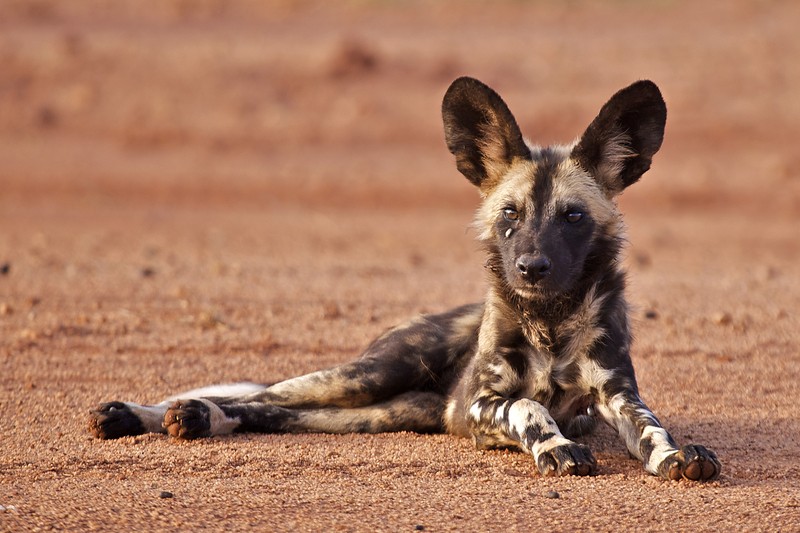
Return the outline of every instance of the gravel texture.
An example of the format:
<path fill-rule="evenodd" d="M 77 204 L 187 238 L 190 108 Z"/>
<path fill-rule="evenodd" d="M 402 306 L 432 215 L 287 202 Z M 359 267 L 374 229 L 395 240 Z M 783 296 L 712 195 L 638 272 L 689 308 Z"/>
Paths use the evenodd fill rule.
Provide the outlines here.
<path fill-rule="evenodd" d="M 439 3 L 351 2 L 338 6 L 316 2 L 13 1 L 0 6 L 0 531 L 73 530 L 204 531 L 529 531 L 534 530 L 797 531 L 800 525 L 800 422 L 797 416 L 800 376 L 800 155 L 800 51 L 798 2 L 556 2 Z M 666 482 L 647 475 L 606 427 L 585 440 L 599 461 L 597 477 L 541 479 L 530 457 L 507 451 L 476 451 L 469 441 L 443 435 L 243 435 L 184 443 L 150 435 L 103 442 L 89 438 L 87 411 L 108 399 L 153 402 L 178 391 L 215 382 L 277 380 L 350 360 L 378 333 L 407 317 L 480 299 L 485 288 L 481 255 L 468 228 L 478 196 L 455 169 L 443 141 L 438 107 L 447 84 L 459 74 L 474 75 L 500 90 L 533 141 L 564 143 L 581 132 L 612 92 L 641 77 L 660 85 L 669 106 L 666 141 L 650 172 L 620 200 L 629 228 L 630 297 L 636 332 L 634 355 L 642 396 L 681 443 L 698 442 L 718 452 L 723 473 L 715 483 Z"/>

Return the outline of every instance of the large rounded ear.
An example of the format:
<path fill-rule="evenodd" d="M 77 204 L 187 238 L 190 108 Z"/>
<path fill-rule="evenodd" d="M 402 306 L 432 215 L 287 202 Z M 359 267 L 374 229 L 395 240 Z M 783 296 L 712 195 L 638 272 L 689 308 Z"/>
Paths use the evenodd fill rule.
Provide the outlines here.
<path fill-rule="evenodd" d="M 650 81 L 639 81 L 616 93 L 602 108 L 599 114 L 589 126 L 573 150 L 572 157 L 599 182 L 610 196 L 618 194 L 625 188 L 634 183 L 650 168 L 653 155 L 658 151 L 662 143 L 666 118 L 666 106 L 657 85 Z"/>
<path fill-rule="evenodd" d="M 445 137 L 450 152 L 455 155 L 457 168 L 471 182 L 486 192 L 499 182 L 515 159 L 530 159 L 531 155 L 513 115 L 498 94 L 480 81 L 467 77 L 457 79 L 451 84 L 444 97 L 442 107 Z"/>

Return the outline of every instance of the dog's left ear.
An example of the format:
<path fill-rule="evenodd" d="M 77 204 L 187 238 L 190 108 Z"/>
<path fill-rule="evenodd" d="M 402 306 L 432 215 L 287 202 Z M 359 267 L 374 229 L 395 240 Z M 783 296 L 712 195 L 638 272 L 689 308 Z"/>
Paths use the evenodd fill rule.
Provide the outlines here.
<path fill-rule="evenodd" d="M 610 196 L 618 195 L 623 189 L 636 182 L 650 167 L 653 155 L 658 151 L 662 143 L 666 119 L 666 106 L 657 85 L 650 81 L 638 81 L 613 95 L 587 129 L 573 150 L 572 156 L 582 168 L 592 174 Z"/>

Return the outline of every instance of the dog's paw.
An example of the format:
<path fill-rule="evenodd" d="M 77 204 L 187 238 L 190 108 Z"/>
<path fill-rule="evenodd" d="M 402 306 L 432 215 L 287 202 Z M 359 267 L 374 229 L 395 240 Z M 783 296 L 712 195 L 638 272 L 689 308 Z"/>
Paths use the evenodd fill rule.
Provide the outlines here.
<path fill-rule="evenodd" d="M 581 476 L 592 475 L 596 472 L 596 461 L 592 453 L 588 447 L 582 444 L 570 442 L 566 444 L 561 444 L 539 454 L 537 461 L 537 467 L 541 475 L 546 476 L 554 476 L 577 475 Z"/>
<path fill-rule="evenodd" d="M 88 422 L 89 431 L 97 438 L 102 439 L 116 439 L 124 436 L 139 435 L 145 433 L 145 428 L 138 416 L 125 404 L 121 402 L 108 402 L 100 405 L 97 409 L 90 411 Z"/>
<path fill-rule="evenodd" d="M 659 466 L 658 472 L 661 477 L 671 480 L 679 480 L 683 478 L 695 481 L 708 481 L 716 479 L 721 471 L 721 464 L 713 452 L 700 445 L 685 445 L 678 452 L 666 458 Z"/>
<path fill-rule="evenodd" d="M 172 404 L 167 411 L 164 417 L 163 426 L 169 435 L 175 438 L 188 440 L 211 436 L 210 408 L 204 403 L 198 400 L 179 400 Z"/>
<path fill-rule="evenodd" d="M 581 414 L 570 419 L 563 427 L 563 435 L 570 439 L 585 436 L 591 434 L 597 426 L 597 417 L 584 414 Z"/>

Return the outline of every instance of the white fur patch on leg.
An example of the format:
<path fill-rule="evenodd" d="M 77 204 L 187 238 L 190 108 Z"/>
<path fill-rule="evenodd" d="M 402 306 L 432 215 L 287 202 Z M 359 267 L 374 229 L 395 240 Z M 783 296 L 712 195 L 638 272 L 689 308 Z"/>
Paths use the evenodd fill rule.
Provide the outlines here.
<path fill-rule="evenodd" d="M 471 406 L 469 410 L 469 414 L 472 419 L 476 422 L 480 422 L 483 408 L 480 402 L 474 402 Z"/>
<path fill-rule="evenodd" d="M 641 460 L 642 458 L 639 448 L 640 438 L 640 434 L 638 429 L 632 420 L 622 414 L 622 408 L 627 404 L 627 400 L 623 394 L 617 394 L 606 403 L 597 404 L 597 408 L 602 418 L 614 428 L 618 431 L 631 455 Z"/>
<path fill-rule="evenodd" d="M 542 453 L 540 449 L 545 442 L 554 446 L 562 443 L 553 444 L 556 440 L 561 439 L 565 442 L 571 442 L 564 438 L 555 422 L 549 414 L 544 406 L 532 400 L 526 399 L 521 399 L 514 402 L 508 410 L 508 424 L 510 429 L 519 439 L 524 449 L 538 458 L 538 454 Z M 552 433 L 552 437 L 541 443 L 537 442 L 527 442 L 527 436 L 529 428 L 536 428 L 542 435 Z"/>
<path fill-rule="evenodd" d="M 195 389 L 188 391 L 169 397 L 164 401 L 170 402 L 182 399 L 199 399 L 211 397 L 228 398 L 232 398 L 244 396 L 265 390 L 267 387 L 263 385 L 249 382 L 241 382 L 230 384 L 219 384 Z"/>
<path fill-rule="evenodd" d="M 572 444 L 573 442 L 559 434 L 554 434 L 552 437 L 540 443 L 538 442 L 534 444 L 532 452 L 537 461 L 540 455 L 560 446 Z"/>
<path fill-rule="evenodd" d="M 219 406 L 208 400 L 200 398 L 199 400 L 207 406 L 210 410 L 209 414 L 210 430 L 211 435 L 223 435 L 232 433 L 241 423 L 241 421 L 239 417 L 230 418 L 225 414 Z"/>
<path fill-rule="evenodd" d="M 146 432 L 155 433 L 164 433 L 165 429 L 161 426 L 170 402 L 163 402 L 157 405 L 147 406 L 128 402 L 124 402 L 127 407 L 139 418 Z"/>
<path fill-rule="evenodd" d="M 679 451 L 670 442 L 670 438 L 666 430 L 662 428 L 653 426 L 647 426 L 642 433 L 642 440 L 649 439 L 654 447 L 648 461 L 645 465 L 645 470 L 652 474 L 658 474 L 658 466 L 671 455 L 675 454 Z"/>

